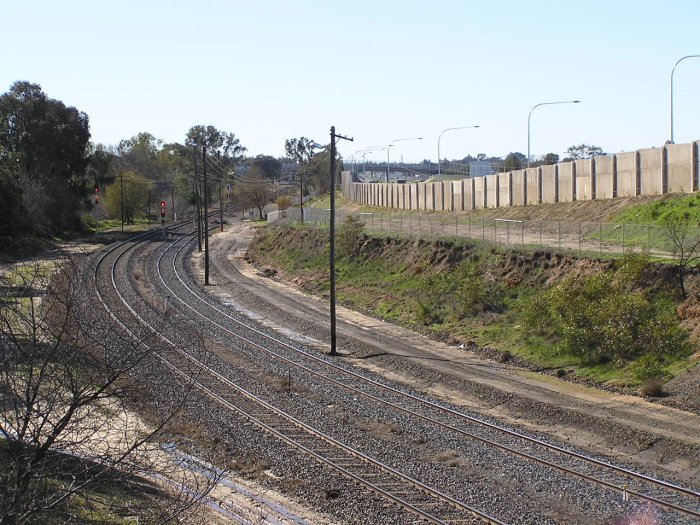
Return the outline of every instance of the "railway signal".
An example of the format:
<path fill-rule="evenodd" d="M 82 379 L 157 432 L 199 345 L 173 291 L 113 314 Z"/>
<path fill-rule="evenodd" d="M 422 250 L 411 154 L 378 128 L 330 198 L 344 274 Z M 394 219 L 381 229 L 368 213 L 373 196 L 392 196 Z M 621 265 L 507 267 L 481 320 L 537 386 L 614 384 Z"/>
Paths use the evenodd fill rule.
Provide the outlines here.
<path fill-rule="evenodd" d="M 161 221 L 163 222 L 165 221 L 166 211 L 166 201 L 162 201 L 160 202 L 161 212 L 160 210 Z"/>
<path fill-rule="evenodd" d="M 95 204 L 99 204 L 101 197 L 100 189 L 98 185 L 96 185 L 95 188 Z"/>

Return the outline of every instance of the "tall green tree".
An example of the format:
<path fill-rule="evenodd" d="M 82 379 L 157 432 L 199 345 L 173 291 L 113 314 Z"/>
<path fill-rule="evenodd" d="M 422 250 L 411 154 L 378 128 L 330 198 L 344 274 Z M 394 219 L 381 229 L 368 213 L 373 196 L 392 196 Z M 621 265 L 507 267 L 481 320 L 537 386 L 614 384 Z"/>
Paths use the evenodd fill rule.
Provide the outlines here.
<path fill-rule="evenodd" d="M 522 169 L 527 163 L 527 157 L 523 154 L 519 152 L 510 152 L 506 157 L 504 162 L 506 171 Z"/>
<path fill-rule="evenodd" d="M 136 218 L 145 215 L 147 205 L 148 193 L 154 186 L 153 182 L 132 171 L 128 171 L 122 173 L 115 181 L 115 183 L 109 186 L 105 193 L 104 200 L 108 216 L 115 219 L 121 218 L 122 206 L 123 204 L 124 222 L 128 224 L 133 224 Z"/>
<path fill-rule="evenodd" d="M 216 159 L 220 163 L 222 167 L 233 168 L 235 164 L 241 160 L 247 150 L 240 142 L 234 133 L 226 132 L 219 130 L 213 126 L 194 125 L 188 132 L 186 138 L 185 145 L 191 149 L 194 146 L 201 151 L 202 146 L 206 146 L 208 154 Z"/>
<path fill-rule="evenodd" d="M 86 114 L 57 100 L 49 98 L 38 85 L 25 81 L 18 81 L 12 85 L 9 91 L 0 97 L 0 165 L 6 176 L 11 176 L 21 191 L 22 205 L 14 209 L 24 208 L 28 229 L 36 233 L 49 233 L 65 229 L 78 229 L 80 225 L 80 214 L 87 206 L 92 183 L 85 174 L 88 163 L 89 120 Z"/>
<path fill-rule="evenodd" d="M 568 161 L 591 158 L 591 157 L 596 156 L 605 155 L 605 154 L 602 148 L 598 146 L 585 144 L 580 144 L 578 145 L 572 145 L 567 149 L 564 161 Z"/>
<path fill-rule="evenodd" d="M 279 178 L 281 171 L 281 162 L 274 157 L 262 154 L 253 158 L 251 165 L 252 169 L 260 173 L 264 178 L 271 179 Z"/>

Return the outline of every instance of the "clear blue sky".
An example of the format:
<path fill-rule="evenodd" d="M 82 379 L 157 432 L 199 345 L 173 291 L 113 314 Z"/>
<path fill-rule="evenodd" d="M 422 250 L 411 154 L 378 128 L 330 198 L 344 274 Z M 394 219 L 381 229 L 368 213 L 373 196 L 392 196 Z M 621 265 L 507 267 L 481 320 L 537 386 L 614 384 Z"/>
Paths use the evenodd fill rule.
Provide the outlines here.
<path fill-rule="evenodd" d="M 527 150 L 527 118 L 531 107 L 539 102 L 580 99 L 582 104 L 539 107 L 532 115 L 532 154 L 561 153 L 573 143 L 593 143 L 610 152 L 662 145 L 669 136 L 670 71 L 678 58 L 700 52 L 698 0 L 596 1 L 580 2 L 431 0 L 417 1 L 208 0 L 197 2 L 115 1 L 2 1 L 0 89 L 4 93 L 16 79 L 39 83 L 47 94 L 89 114 L 93 141 L 113 145 L 144 130 L 166 141 L 183 141 L 186 131 L 194 124 L 209 124 L 236 134 L 252 154 L 283 155 L 286 138 L 305 136 L 327 144 L 330 125 L 356 140 L 339 146 L 346 160 L 357 150 L 401 138 L 423 136 L 422 141 L 396 143 L 390 158 L 410 162 L 437 158 L 437 137 L 444 128 L 478 124 L 482 128 L 449 132 L 441 140 L 442 157 L 456 158 L 479 153 L 498 155 Z M 675 78 L 675 140 L 678 144 L 700 138 L 700 59 L 688 59 L 677 68 Z"/>

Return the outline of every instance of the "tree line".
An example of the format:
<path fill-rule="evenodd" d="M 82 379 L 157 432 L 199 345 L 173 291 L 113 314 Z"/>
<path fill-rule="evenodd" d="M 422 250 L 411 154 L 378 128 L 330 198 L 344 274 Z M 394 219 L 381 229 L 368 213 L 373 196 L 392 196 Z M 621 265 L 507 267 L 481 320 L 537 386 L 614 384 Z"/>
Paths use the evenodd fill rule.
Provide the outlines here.
<path fill-rule="evenodd" d="M 0 238 L 11 239 L 26 236 L 51 236 L 72 231 L 81 231 L 93 225 L 95 204 L 99 201 L 99 218 L 122 218 L 127 223 L 146 217 L 151 206 L 155 215 L 158 200 L 176 200 L 181 209 L 193 206 L 199 191 L 194 180 L 202 181 L 202 149 L 206 146 L 208 176 L 215 185 L 234 192 L 239 204 L 260 209 L 280 196 L 279 181 L 286 175 L 297 175 L 302 181 L 302 194 L 321 193 L 328 190 L 328 167 L 330 163 L 328 151 L 317 152 L 310 148 L 311 141 L 303 137 L 286 141 L 286 160 L 267 155 L 246 156 L 247 149 L 236 135 L 209 125 L 193 125 L 182 142 L 164 142 L 148 132 L 141 132 L 114 145 L 94 143 L 91 139 L 89 116 L 83 112 L 47 95 L 39 85 L 26 81 L 17 81 L 0 98 Z M 213 202 L 219 199 L 219 191 L 211 191 Z"/>

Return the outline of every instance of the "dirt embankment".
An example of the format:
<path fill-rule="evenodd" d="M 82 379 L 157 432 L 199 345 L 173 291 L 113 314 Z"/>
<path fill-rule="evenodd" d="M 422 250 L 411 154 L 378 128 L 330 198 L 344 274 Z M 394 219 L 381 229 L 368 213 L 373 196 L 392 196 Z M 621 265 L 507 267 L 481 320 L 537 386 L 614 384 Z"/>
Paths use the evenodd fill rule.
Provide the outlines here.
<path fill-rule="evenodd" d="M 355 257 L 362 260 L 367 272 L 374 266 L 398 268 L 406 278 L 448 271 L 464 260 L 479 258 L 485 262 L 481 265 L 486 279 L 516 293 L 524 287 L 531 289 L 546 288 L 567 279 L 577 279 L 607 271 L 619 264 L 611 260 L 569 256 L 542 250 L 532 252 L 493 248 L 489 250 L 469 243 L 454 244 L 447 241 L 410 240 L 364 236 L 355 253 Z M 327 295 L 327 270 L 299 265 L 295 270 L 286 271 L 277 264 L 275 257 L 281 254 L 294 252 L 299 257 L 324 250 L 328 233 L 305 229 L 285 229 L 265 236 L 264 245 L 255 242 L 249 253 L 251 260 L 266 267 L 268 276 L 279 272 L 278 278 L 293 283 L 308 294 Z M 700 337 L 700 277 L 696 271 L 686 277 L 686 287 L 689 292 L 688 298 L 684 300 L 679 296 L 678 267 L 668 264 L 650 263 L 641 279 L 640 288 L 651 294 L 662 292 L 677 299 L 677 311 L 683 327 L 689 331 L 691 342 L 696 345 Z M 673 398 L 665 401 L 676 406 L 700 411 L 700 366 L 689 372 L 678 377 L 668 385 Z M 361 290 L 356 283 L 350 282 L 341 274 L 337 282 L 339 296 L 361 293 L 372 297 L 364 304 L 353 303 L 347 305 L 374 316 L 378 315 L 377 306 L 381 303 L 400 303 L 401 299 L 387 295 L 391 293 L 378 286 L 370 290 Z M 465 331 L 451 331 L 448 326 L 444 332 L 431 334 L 453 344 L 472 344 L 476 341 Z M 494 357 L 500 353 L 497 344 L 492 344 L 493 350 L 483 349 L 483 354 Z M 398 314 L 392 318 L 405 325 L 407 305 L 394 308 L 403 310 L 403 321 Z M 408 312 L 409 317 L 416 318 L 416 313 Z M 409 321 L 414 329 L 421 327 Z M 413 301 L 404 297 L 404 303 Z"/>

